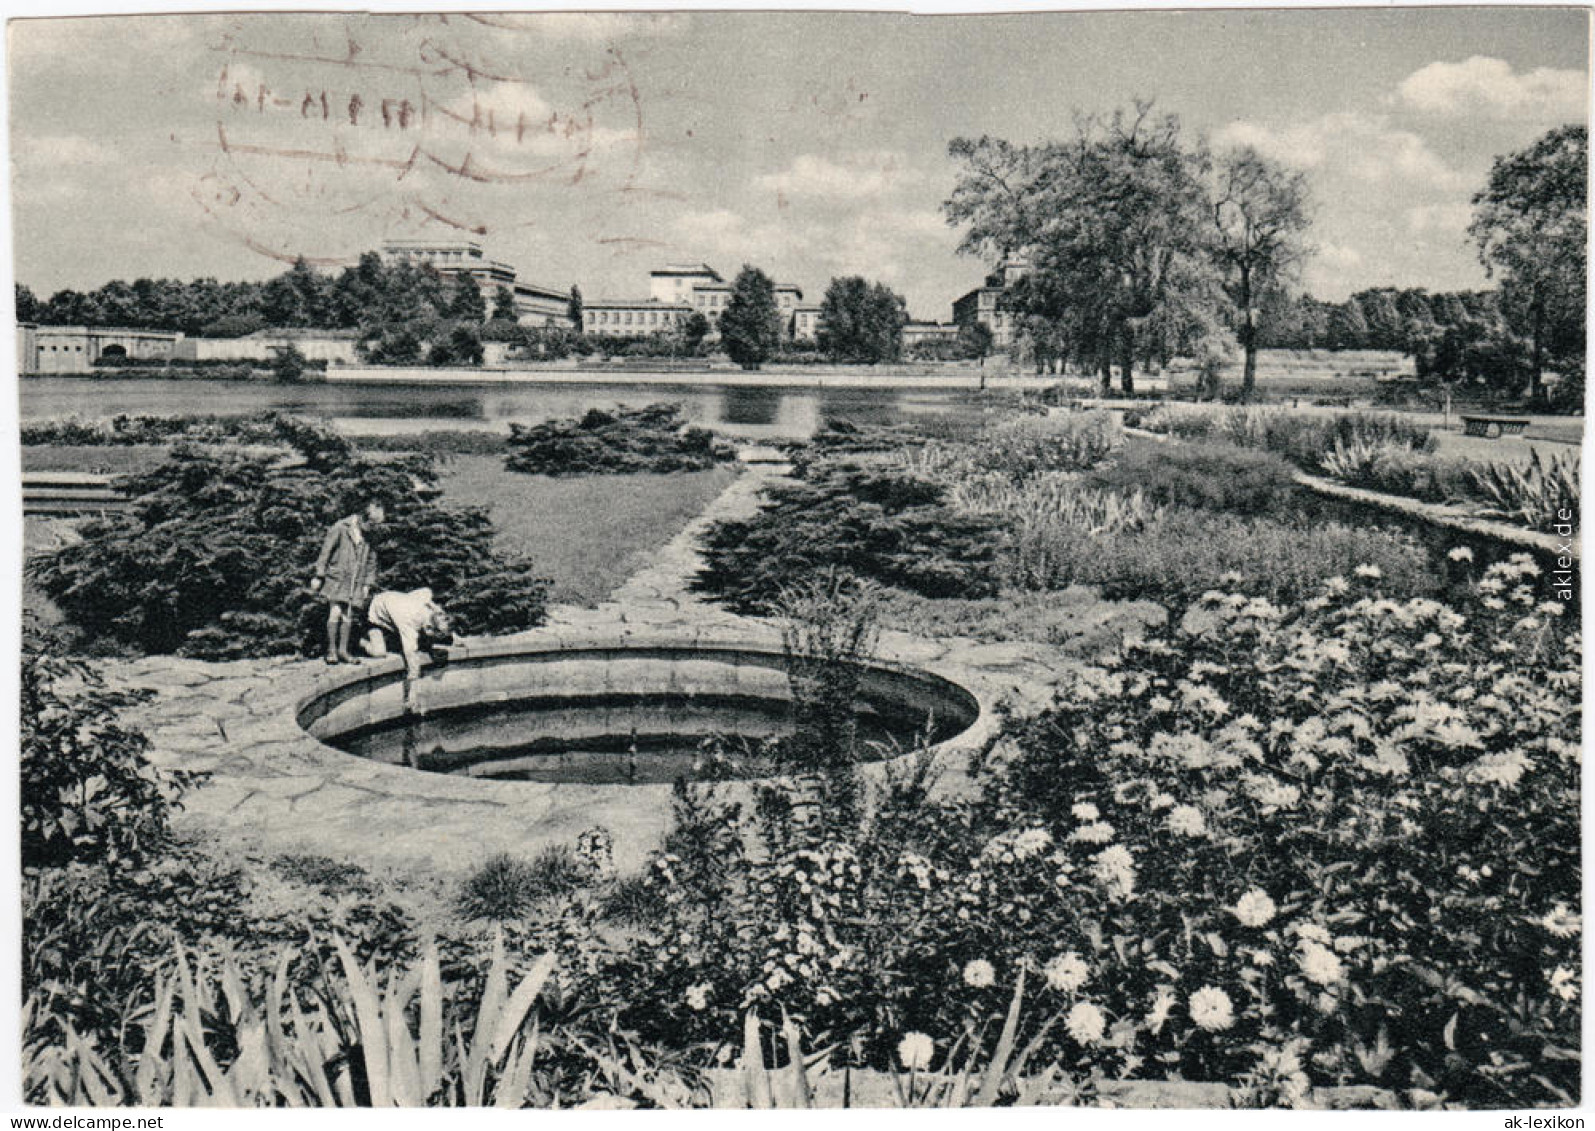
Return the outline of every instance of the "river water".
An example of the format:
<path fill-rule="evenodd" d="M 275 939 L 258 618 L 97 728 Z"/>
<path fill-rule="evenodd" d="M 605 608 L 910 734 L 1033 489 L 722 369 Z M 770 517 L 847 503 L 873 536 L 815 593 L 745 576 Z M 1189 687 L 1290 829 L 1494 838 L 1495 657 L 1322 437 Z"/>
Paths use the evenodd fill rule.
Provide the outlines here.
<path fill-rule="evenodd" d="M 281 385 L 267 382 L 29 377 L 21 380 L 21 419 L 25 422 L 72 417 L 105 418 L 123 414 L 165 416 L 186 414 L 249 415 L 274 410 L 324 418 L 348 433 L 363 434 L 473 429 L 507 431 L 510 422 L 533 424 L 551 419 L 578 416 L 593 407 L 638 406 L 664 401 L 680 404 L 686 417 L 702 426 L 750 439 L 776 440 L 808 437 L 824 420 L 841 418 L 857 424 L 895 424 L 926 415 L 976 416 L 981 409 L 969 392 L 890 389 L 791 389 L 704 385 L 665 387 L 610 381 L 579 385 L 452 384 L 432 387 L 406 384 Z"/>

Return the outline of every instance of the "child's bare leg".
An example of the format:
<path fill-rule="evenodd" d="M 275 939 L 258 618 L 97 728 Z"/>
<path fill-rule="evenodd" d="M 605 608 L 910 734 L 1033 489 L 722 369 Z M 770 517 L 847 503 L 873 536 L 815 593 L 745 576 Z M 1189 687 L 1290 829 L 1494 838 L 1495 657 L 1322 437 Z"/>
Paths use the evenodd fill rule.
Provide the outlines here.
<path fill-rule="evenodd" d="M 349 646 L 352 628 L 352 609 L 348 609 L 345 613 L 339 626 L 338 635 L 338 657 L 342 662 L 351 663 L 355 661 L 349 650 Z"/>
<path fill-rule="evenodd" d="M 346 623 L 347 615 L 344 605 L 338 602 L 329 602 L 327 625 L 327 643 L 326 658 L 328 662 L 337 662 L 339 655 L 339 641 L 342 634 L 342 626 Z"/>

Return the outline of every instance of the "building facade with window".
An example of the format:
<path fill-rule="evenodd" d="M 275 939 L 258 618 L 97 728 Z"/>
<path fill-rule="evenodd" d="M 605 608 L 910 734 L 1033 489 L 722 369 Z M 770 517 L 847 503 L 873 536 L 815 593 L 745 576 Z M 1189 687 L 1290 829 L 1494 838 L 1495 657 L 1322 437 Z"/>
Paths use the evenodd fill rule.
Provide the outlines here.
<path fill-rule="evenodd" d="M 643 336 L 680 327 L 693 312 L 702 314 L 709 325 L 709 339 L 718 338 L 720 320 L 730 302 L 734 287 L 712 267 L 703 263 L 675 263 L 650 271 L 649 297 L 634 299 L 601 299 L 584 304 L 584 332 L 609 338 Z M 774 284 L 776 302 L 782 316 L 783 332 L 789 337 L 814 337 L 818 307 L 804 307 L 802 289 L 793 283 Z"/>
<path fill-rule="evenodd" d="M 799 303 L 793 308 L 791 333 L 794 340 L 805 341 L 814 341 L 818 339 L 821 305 Z"/>
<path fill-rule="evenodd" d="M 570 291 L 520 278 L 516 269 L 508 264 L 487 258 L 481 246 L 469 241 L 392 240 L 383 244 L 380 253 L 385 261 L 428 266 L 450 281 L 461 275 L 470 276 L 477 284 L 490 313 L 499 287 L 508 288 L 514 297 L 518 321 L 525 326 L 574 328 L 569 315 Z"/>
<path fill-rule="evenodd" d="M 977 323 L 985 325 L 992 334 L 993 347 L 998 350 L 1006 350 L 1012 345 L 1017 325 L 1016 314 L 1004 308 L 1002 299 L 1006 289 L 1030 272 L 1031 264 L 1025 259 L 1011 258 L 1001 261 L 996 270 L 987 276 L 982 286 L 963 295 L 953 303 L 953 321 L 956 326 Z"/>
<path fill-rule="evenodd" d="M 692 307 L 683 304 L 664 302 L 649 298 L 624 300 L 599 299 L 585 302 L 583 312 L 584 332 L 590 335 L 609 337 L 642 337 L 673 330 L 684 325 L 686 318 L 693 312 Z"/>

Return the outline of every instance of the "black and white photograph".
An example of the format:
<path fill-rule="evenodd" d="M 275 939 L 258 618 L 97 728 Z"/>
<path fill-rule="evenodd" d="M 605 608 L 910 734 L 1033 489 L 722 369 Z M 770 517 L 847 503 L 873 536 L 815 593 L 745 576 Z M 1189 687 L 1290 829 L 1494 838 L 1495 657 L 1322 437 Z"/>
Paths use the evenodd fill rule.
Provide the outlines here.
<path fill-rule="evenodd" d="M 5 56 L 15 394 L 7 399 L 17 699 L 13 1064 L 11 1126 L 159 1128 L 166 1109 L 1081 1109 L 1158 1122 L 1235 1109 L 1472 1113 L 1470 1127 L 1583 1127 L 1581 481 L 1586 369 L 1591 8 L 1508 6 L 987 11 L 187 12 L 10 17 Z"/>

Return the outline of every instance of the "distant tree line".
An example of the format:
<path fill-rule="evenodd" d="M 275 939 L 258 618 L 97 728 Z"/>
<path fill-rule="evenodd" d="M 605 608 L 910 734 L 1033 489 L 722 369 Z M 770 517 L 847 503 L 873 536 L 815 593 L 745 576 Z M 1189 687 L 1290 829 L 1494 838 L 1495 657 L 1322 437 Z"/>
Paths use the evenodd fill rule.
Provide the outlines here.
<path fill-rule="evenodd" d="M 62 290 L 41 301 L 24 284 L 15 287 L 17 320 L 49 325 L 123 326 L 177 331 L 192 337 L 236 338 L 264 329 L 299 328 L 358 330 L 361 352 L 371 361 L 401 364 L 476 364 L 482 357 L 482 326 L 488 319 L 488 306 L 476 283 L 464 275 L 451 281 L 427 265 L 385 262 L 376 252 L 367 252 L 353 265 L 335 274 L 319 273 L 301 258 L 282 274 L 262 282 L 222 282 L 210 277 L 186 282 L 168 279 L 114 280 L 93 291 Z M 493 319 L 514 321 L 514 298 L 507 288 L 499 288 L 492 309 Z"/>

